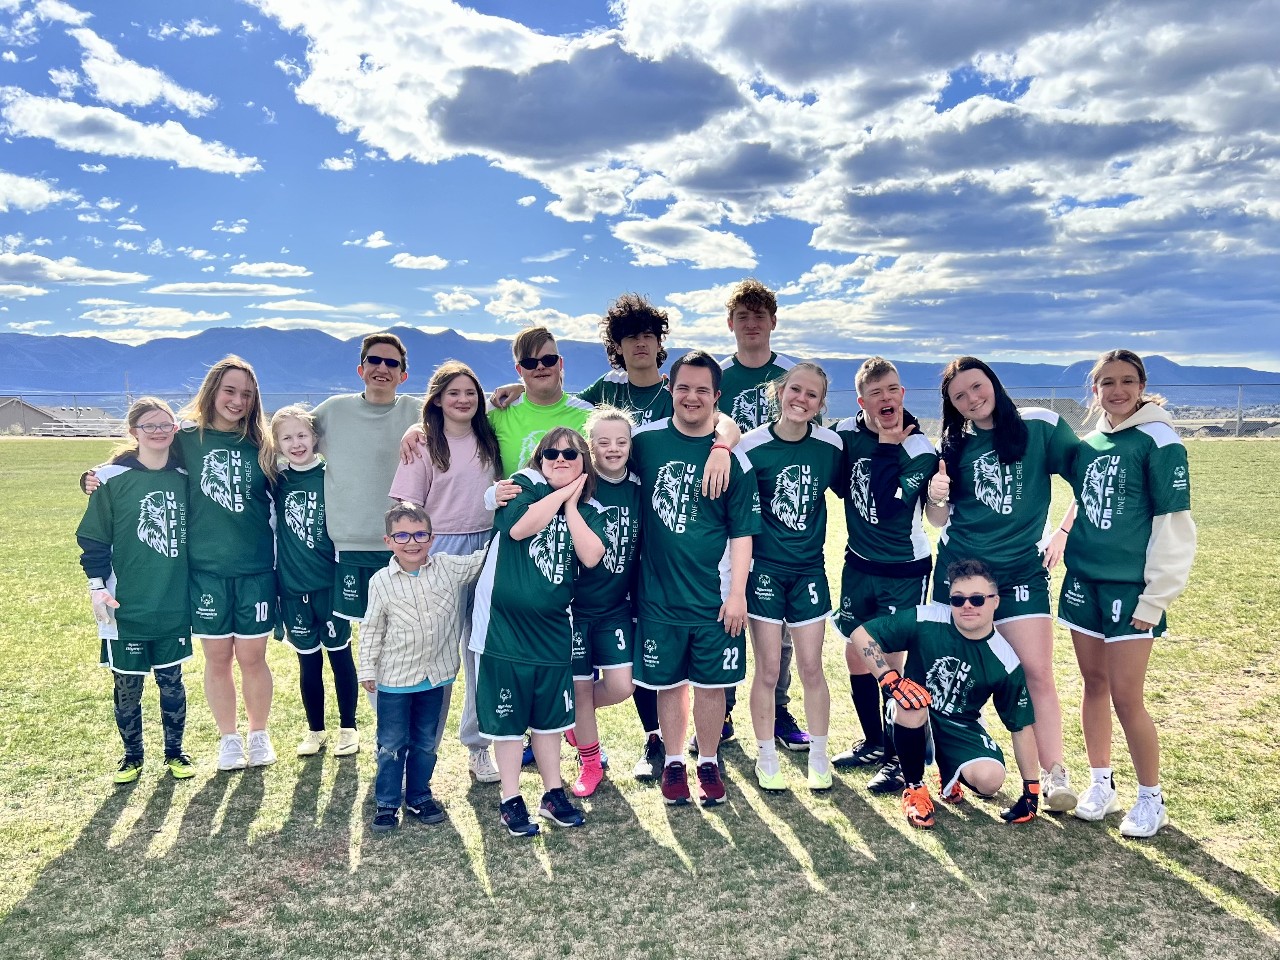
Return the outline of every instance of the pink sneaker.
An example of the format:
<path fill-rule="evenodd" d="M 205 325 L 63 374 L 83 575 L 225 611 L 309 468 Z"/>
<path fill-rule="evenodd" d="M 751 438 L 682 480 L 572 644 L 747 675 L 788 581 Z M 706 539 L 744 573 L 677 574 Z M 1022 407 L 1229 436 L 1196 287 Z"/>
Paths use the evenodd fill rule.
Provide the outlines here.
<path fill-rule="evenodd" d="M 578 777 L 572 786 L 572 793 L 577 797 L 588 797 L 592 795 L 603 779 L 603 769 L 597 758 L 595 762 L 584 763 L 581 767 Z"/>

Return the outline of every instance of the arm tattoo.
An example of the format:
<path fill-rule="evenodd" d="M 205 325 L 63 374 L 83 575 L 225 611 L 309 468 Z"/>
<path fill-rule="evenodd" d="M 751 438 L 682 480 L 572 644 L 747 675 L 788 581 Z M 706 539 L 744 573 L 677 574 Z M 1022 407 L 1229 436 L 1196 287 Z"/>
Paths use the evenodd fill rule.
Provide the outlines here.
<path fill-rule="evenodd" d="M 862 651 L 864 656 L 872 660 L 876 668 L 881 671 L 887 670 L 889 666 L 883 655 L 883 652 L 879 646 L 874 640 L 869 638 Z"/>

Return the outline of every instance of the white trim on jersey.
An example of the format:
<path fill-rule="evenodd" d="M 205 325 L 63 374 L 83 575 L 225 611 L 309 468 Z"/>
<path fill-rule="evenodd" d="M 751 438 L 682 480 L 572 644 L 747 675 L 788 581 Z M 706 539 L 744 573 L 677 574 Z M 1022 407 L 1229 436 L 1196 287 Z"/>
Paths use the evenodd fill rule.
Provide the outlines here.
<path fill-rule="evenodd" d="M 1020 665 L 1020 661 L 1016 653 L 1010 644 L 997 630 L 986 642 L 990 650 L 1001 662 L 1005 666 L 1007 673 L 1011 673 Z"/>
<path fill-rule="evenodd" d="M 947 623 L 951 622 L 950 606 L 939 603 L 920 604 L 916 608 L 916 623 L 926 622 Z"/>
<path fill-rule="evenodd" d="M 641 433 L 653 431 L 666 428 L 670 421 L 670 417 L 652 421 L 634 426 L 632 430 L 632 438 Z"/>
<path fill-rule="evenodd" d="M 1137 425 L 1137 429 L 1150 437 L 1155 443 L 1158 448 L 1176 444 L 1182 445 L 1181 439 L 1171 425 L 1165 422 L 1157 421 Z"/>
<path fill-rule="evenodd" d="M 470 651 L 477 654 L 484 653 L 490 619 L 490 613 L 496 569 L 502 538 L 501 533 L 491 540 L 485 561 L 475 587 L 470 639 L 468 645 Z"/>
<path fill-rule="evenodd" d="M 912 459 L 927 454 L 935 454 L 934 446 L 927 438 L 918 433 L 913 433 L 904 438 L 902 442 L 902 447 Z"/>
<path fill-rule="evenodd" d="M 1056 427 L 1060 419 L 1060 415 L 1053 411 L 1045 408 L 1035 407 L 1028 407 L 1024 408 L 1020 408 L 1018 412 L 1023 420 L 1036 420 L 1046 422 Z"/>

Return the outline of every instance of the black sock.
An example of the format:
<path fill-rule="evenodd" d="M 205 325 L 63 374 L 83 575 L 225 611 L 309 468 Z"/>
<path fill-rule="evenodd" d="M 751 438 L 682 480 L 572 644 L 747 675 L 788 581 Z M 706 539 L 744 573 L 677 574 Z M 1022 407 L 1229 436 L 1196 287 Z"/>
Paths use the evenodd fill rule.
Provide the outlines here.
<path fill-rule="evenodd" d="M 636 712 L 645 733 L 659 730 L 659 725 L 657 699 L 657 692 L 647 688 L 636 686 L 633 695 L 633 700 Z"/>
<path fill-rule="evenodd" d="M 325 729 L 325 700 L 322 672 L 323 653 L 317 650 L 309 654 L 299 654 L 299 686 L 302 702 L 307 719 L 309 729 L 313 731 L 321 731 Z"/>
<path fill-rule="evenodd" d="M 871 674 L 855 675 L 850 674 L 850 685 L 853 704 L 863 730 L 864 740 L 867 746 L 884 746 L 885 740 L 883 733 L 881 719 L 881 703 L 878 683 Z"/>
<path fill-rule="evenodd" d="M 328 652 L 329 662 L 333 676 L 340 718 L 340 728 L 355 728 L 359 687 L 352 649 L 349 645 L 340 650 L 332 650 Z"/>
<path fill-rule="evenodd" d="M 907 727 L 895 723 L 894 736 L 902 769 L 904 781 L 909 785 L 922 783 L 924 774 L 924 761 L 927 736 L 927 726 Z"/>
<path fill-rule="evenodd" d="M 132 759 L 141 759 L 144 755 L 141 702 L 145 677 L 141 675 L 113 673 L 114 689 L 114 709 L 117 726 L 124 747 L 125 755 Z"/>

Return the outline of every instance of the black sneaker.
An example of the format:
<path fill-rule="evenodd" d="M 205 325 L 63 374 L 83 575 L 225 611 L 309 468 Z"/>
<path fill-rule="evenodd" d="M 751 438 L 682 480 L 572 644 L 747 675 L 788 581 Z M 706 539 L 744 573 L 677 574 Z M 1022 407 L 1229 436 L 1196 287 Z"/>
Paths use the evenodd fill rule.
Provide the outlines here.
<path fill-rule="evenodd" d="M 539 816 L 561 827 L 575 827 L 582 826 L 585 822 L 585 818 L 581 810 L 573 806 L 568 799 L 563 787 L 558 787 L 544 793 L 538 812 Z"/>
<path fill-rule="evenodd" d="M 500 804 L 500 814 L 502 822 L 511 836 L 520 837 L 531 837 L 537 835 L 540 831 L 539 826 L 531 821 L 524 801 L 522 796 L 517 796 Z"/>
<path fill-rule="evenodd" d="M 832 760 L 832 766 L 841 769 L 854 768 L 881 764 L 884 757 L 884 749 L 881 745 L 869 744 L 863 739 L 852 745 L 849 751 L 836 755 Z"/>
<path fill-rule="evenodd" d="M 726 714 L 721 733 L 720 742 L 721 745 L 734 739 L 735 737 L 735 731 L 733 721 L 731 714 Z M 688 741 L 687 746 L 687 751 L 691 756 L 696 756 L 700 755 L 696 734 L 695 732 Z M 723 762 L 718 758 L 721 767 L 723 768 Z M 717 757 L 720 751 L 717 750 Z"/>
<path fill-rule="evenodd" d="M 659 734 L 649 734 L 640 756 L 633 770 L 634 778 L 641 781 L 652 781 L 661 777 L 663 767 L 665 763 L 665 746 Z"/>
<path fill-rule="evenodd" d="M 371 825 L 371 831 L 378 834 L 391 832 L 398 827 L 398 812 L 397 808 L 379 807 Z"/>
<path fill-rule="evenodd" d="M 905 788 L 905 783 L 899 761 L 895 758 L 882 765 L 878 771 L 867 784 L 867 788 L 870 792 L 879 794 L 892 793 L 901 793 Z"/>
<path fill-rule="evenodd" d="M 810 747 L 810 735 L 801 728 L 785 706 L 776 706 L 775 713 L 774 736 L 785 748 L 791 751 L 807 751 Z"/>
<path fill-rule="evenodd" d="M 435 824 L 446 820 L 446 813 L 429 795 L 426 799 L 415 805 L 405 804 L 405 812 L 425 824 Z"/>

